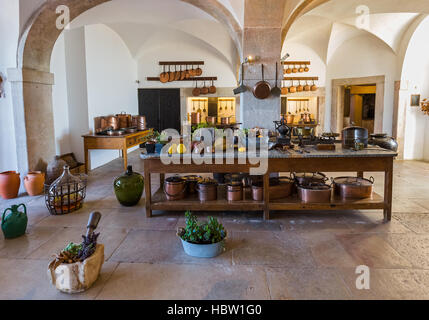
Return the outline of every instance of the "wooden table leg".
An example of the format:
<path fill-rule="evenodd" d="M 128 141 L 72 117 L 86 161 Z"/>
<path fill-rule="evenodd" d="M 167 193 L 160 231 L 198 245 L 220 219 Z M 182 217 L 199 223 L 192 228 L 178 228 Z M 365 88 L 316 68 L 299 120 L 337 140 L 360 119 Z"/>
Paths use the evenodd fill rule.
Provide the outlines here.
<path fill-rule="evenodd" d="M 363 178 L 364 176 L 364 172 L 359 171 L 358 173 L 357 171 L 357 177 L 359 178 Z"/>
<path fill-rule="evenodd" d="M 124 166 L 124 170 L 127 171 L 128 162 L 128 158 L 127 149 L 125 146 L 123 150 L 122 149 L 123 156 Z"/>
<path fill-rule="evenodd" d="M 269 203 L 270 202 L 269 197 L 269 180 L 270 174 L 267 172 L 263 177 L 263 182 L 264 186 L 263 191 L 264 189 L 264 220 L 270 220 L 270 216 Z"/>
<path fill-rule="evenodd" d="M 160 173 L 160 186 L 162 187 L 164 186 L 165 178 L 165 173 Z"/>
<path fill-rule="evenodd" d="M 88 174 L 89 168 L 89 151 L 87 146 L 85 143 L 84 149 L 85 165 L 85 174 Z"/>
<path fill-rule="evenodd" d="M 387 160 L 388 164 L 386 168 L 385 174 L 384 199 L 384 221 L 387 222 L 391 221 L 392 209 L 393 186 L 393 158 Z"/>
<path fill-rule="evenodd" d="M 152 201 L 151 196 L 151 175 L 148 169 L 145 168 L 144 170 L 145 186 L 145 190 L 146 200 L 145 198 L 146 204 L 146 215 L 148 218 L 152 217 L 152 213 L 151 204 Z"/>

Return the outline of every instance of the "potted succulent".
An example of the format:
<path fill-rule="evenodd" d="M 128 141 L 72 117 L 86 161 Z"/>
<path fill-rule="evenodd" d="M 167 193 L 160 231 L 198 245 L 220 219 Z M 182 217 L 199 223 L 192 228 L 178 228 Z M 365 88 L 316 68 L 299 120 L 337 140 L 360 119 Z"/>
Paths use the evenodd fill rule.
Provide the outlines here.
<path fill-rule="evenodd" d="M 222 224 L 220 224 L 216 218 L 210 217 L 204 223 L 199 223 L 197 217 L 192 215 L 190 211 L 187 211 L 185 215 L 186 217 L 186 228 L 179 228 L 177 235 L 180 237 L 185 253 L 193 257 L 208 258 L 216 257 L 224 251 L 227 233 Z"/>

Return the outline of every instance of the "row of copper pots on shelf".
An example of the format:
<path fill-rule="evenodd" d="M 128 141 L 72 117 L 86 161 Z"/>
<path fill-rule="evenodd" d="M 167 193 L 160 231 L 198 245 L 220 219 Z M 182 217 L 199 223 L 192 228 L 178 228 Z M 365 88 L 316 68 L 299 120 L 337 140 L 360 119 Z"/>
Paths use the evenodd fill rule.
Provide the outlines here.
<path fill-rule="evenodd" d="M 122 114 L 113 115 L 101 118 L 101 127 L 104 128 L 108 127 L 114 130 L 118 130 L 124 128 L 135 128 L 139 131 L 147 130 L 147 125 L 145 116 L 137 115 L 133 116 L 124 112 L 120 113 Z"/>
<path fill-rule="evenodd" d="M 305 85 L 303 85 L 301 84 L 301 80 L 293 80 L 291 84 L 291 86 L 287 87 L 283 85 L 282 86 L 281 90 L 282 94 L 294 93 L 298 92 L 302 92 L 317 91 L 318 89 L 317 85 L 313 82 L 315 81 L 313 80 L 311 85 L 307 82 L 309 81 L 305 81 Z M 295 81 L 297 81 L 299 82 L 298 86 L 295 86 Z"/>
<path fill-rule="evenodd" d="M 192 91 L 192 95 L 195 96 L 205 95 L 210 94 L 215 94 L 217 91 L 217 89 L 215 85 L 214 84 L 214 80 L 212 80 L 212 85 L 208 87 L 206 85 L 206 81 L 204 81 L 204 86 L 200 88 L 198 86 L 198 81 L 195 81 L 195 87 Z"/>
<path fill-rule="evenodd" d="M 306 64 L 305 67 L 302 65 L 297 65 L 299 66 L 295 65 L 291 68 L 290 64 L 288 67 L 289 68 L 284 69 L 284 73 L 286 74 L 299 73 L 309 72 L 310 70 L 310 69 Z"/>
<path fill-rule="evenodd" d="M 192 78 L 198 76 L 198 77 L 202 75 L 203 71 L 200 67 L 194 68 L 194 66 L 193 65 L 191 69 L 189 69 L 189 65 L 184 66 L 180 65 L 180 70 L 178 70 L 178 66 L 174 65 L 174 71 L 171 70 L 171 66 L 169 64 L 168 67 L 168 71 L 166 71 L 166 66 L 164 65 L 163 71 L 160 75 L 160 82 L 163 83 L 171 82 L 176 81 L 183 81 L 183 80 Z"/>
<path fill-rule="evenodd" d="M 332 183 L 327 185 L 328 178 L 322 173 L 294 173 L 289 177 L 270 178 L 270 188 L 269 192 L 270 200 L 276 200 L 288 198 L 296 191 L 300 200 L 305 203 L 330 203 L 332 196 L 332 191 L 337 196 L 344 200 L 351 199 L 361 199 L 370 198 L 373 192 L 374 178 L 367 179 L 358 177 L 339 177 L 331 179 Z M 217 200 L 217 192 L 218 182 L 212 179 L 204 179 L 198 176 L 187 176 L 183 177 L 175 176 L 165 179 L 164 190 L 166 196 L 169 201 L 175 201 L 183 199 L 187 194 L 191 195 L 197 193 L 200 201 L 212 201 Z M 263 201 L 263 182 L 259 179 L 245 183 L 243 178 L 240 174 L 232 175 L 226 186 L 226 199 L 229 201 L 239 201 L 243 200 L 243 187 L 251 187 L 252 200 L 256 201 Z M 234 176 L 238 176 L 237 180 Z"/>

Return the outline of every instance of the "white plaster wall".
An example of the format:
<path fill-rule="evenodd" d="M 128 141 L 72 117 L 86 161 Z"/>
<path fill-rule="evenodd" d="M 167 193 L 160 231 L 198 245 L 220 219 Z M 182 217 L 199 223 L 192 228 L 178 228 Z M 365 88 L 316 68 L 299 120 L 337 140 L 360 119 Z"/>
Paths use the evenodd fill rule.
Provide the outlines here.
<path fill-rule="evenodd" d="M 7 68 L 16 68 L 16 54 L 19 31 L 19 5 L 18 1 L 4 0 L 0 0 L 0 74 L 4 79 L 3 86 L 5 90 L 5 96 L 0 97 L 0 172 L 17 169 L 15 135 L 13 110 L 10 84 L 7 80 Z"/>
<path fill-rule="evenodd" d="M 135 61 L 131 56 L 125 44 L 118 35 L 105 25 L 93 25 L 85 27 L 86 49 L 86 57 L 88 92 L 88 115 L 89 125 L 93 130 L 93 118 L 99 116 L 119 113 L 123 111 L 132 114 L 138 114 L 137 80 L 137 66 Z M 91 152 L 91 167 L 95 168 L 104 164 L 118 157 L 118 151 L 110 150 L 95 150 Z"/>
<path fill-rule="evenodd" d="M 84 27 L 79 29 L 67 30 L 64 32 L 65 40 L 65 60 L 66 64 L 65 68 L 66 72 L 68 109 L 69 133 L 69 138 L 70 148 L 75 155 L 78 161 L 83 162 L 84 158 L 83 140 L 81 135 L 88 133 L 89 129 L 88 120 L 88 108 L 87 81 L 85 51 L 86 51 L 85 32 Z M 64 110 L 62 103 L 63 99 L 61 99 L 60 106 L 55 106 L 54 109 L 59 110 Z M 61 140 L 62 137 L 56 137 L 56 141 Z"/>
<path fill-rule="evenodd" d="M 392 50 L 384 43 L 373 36 L 369 35 L 364 35 L 354 38 L 343 43 L 333 54 L 327 67 L 326 82 L 326 103 L 325 130 L 330 130 L 330 117 L 332 98 L 332 79 L 353 78 L 384 75 L 386 77 L 384 103 L 383 126 L 383 131 L 389 134 L 392 132 L 393 106 L 394 88 L 394 84 L 397 65 L 396 56 Z"/>
<path fill-rule="evenodd" d="M 60 155 L 72 152 L 72 149 L 70 145 L 70 136 L 68 98 L 67 91 L 68 93 L 66 68 L 65 51 L 65 43 L 64 34 L 61 34 L 54 47 L 51 58 L 51 71 L 54 75 L 55 83 L 53 87 L 53 111 L 56 148 L 56 154 Z"/>
<path fill-rule="evenodd" d="M 283 47 L 282 56 L 289 52 L 290 56 L 286 61 L 310 61 L 311 65 L 309 66 L 310 70 L 308 73 L 295 75 L 291 74 L 290 76 L 304 76 L 319 77 L 319 81 L 315 82 L 318 87 L 324 87 L 326 84 L 326 66 L 324 62 L 316 52 L 312 48 L 302 44 L 296 42 L 292 42 L 286 41 Z M 285 82 L 286 87 L 292 84 L 289 82 Z M 288 74 L 284 76 L 289 76 Z M 287 68 L 287 66 L 284 67 Z"/>
<path fill-rule="evenodd" d="M 411 39 L 405 57 L 403 65 L 401 81 L 403 90 L 400 92 L 403 96 L 403 101 L 406 105 L 406 119 L 405 134 L 404 159 L 429 160 L 429 116 L 425 115 L 419 107 L 410 107 L 411 94 L 420 94 L 422 99 L 429 98 L 429 57 L 426 52 L 429 52 L 429 44 L 427 41 L 427 36 L 429 29 L 429 19 L 425 19 L 416 30 Z"/>
<path fill-rule="evenodd" d="M 218 76 L 218 81 L 214 84 L 218 87 L 236 87 L 237 81 L 231 64 L 220 52 L 216 52 L 213 47 L 207 45 L 195 38 L 180 32 L 171 31 L 173 32 L 158 34 L 153 36 L 147 42 L 151 46 L 143 46 L 137 57 L 138 78 L 140 81 L 140 87 L 151 88 L 183 88 L 196 86 L 191 82 L 174 82 L 163 84 L 156 82 L 148 82 L 146 77 L 158 77 L 163 70 L 159 65 L 159 61 L 181 60 L 185 61 L 200 60 L 205 61 L 205 65 L 202 68 L 204 72 L 202 76 Z"/>

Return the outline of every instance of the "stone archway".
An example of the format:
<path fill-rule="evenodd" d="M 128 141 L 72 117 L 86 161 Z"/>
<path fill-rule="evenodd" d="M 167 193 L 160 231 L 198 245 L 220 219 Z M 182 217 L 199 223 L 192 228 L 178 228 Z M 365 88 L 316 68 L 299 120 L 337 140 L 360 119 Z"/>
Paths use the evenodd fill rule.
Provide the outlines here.
<path fill-rule="evenodd" d="M 58 17 L 56 10 L 58 6 L 65 5 L 69 8 L 71 21 L 84 12 L 103 3 L 111 1 L 112 0 L 47 0 L 37 11 L 26 25 L 25 31 L 21 36 L 19 44 L 17 57 L 18 61 L 18 68 L 9 70 L 9 77 L 12 87 L 18 168 L 20 172 L 27 172 L 31 170 L 44 170 L 47 164 L 55 154 L 55 136 L 53 124 L 52 99 L 52 86 L 54 82 L 54 76 L 50 71 L 50 63 L 52 51 L 56 41 L 62 31 L 56 27 L 56 21 Z M 222 23 L 226 26 L 241 58 L 242 52 L 242 30 L 230 12 L 216 0 L 179 0 L 190 4 L 204 11 Z"/>

